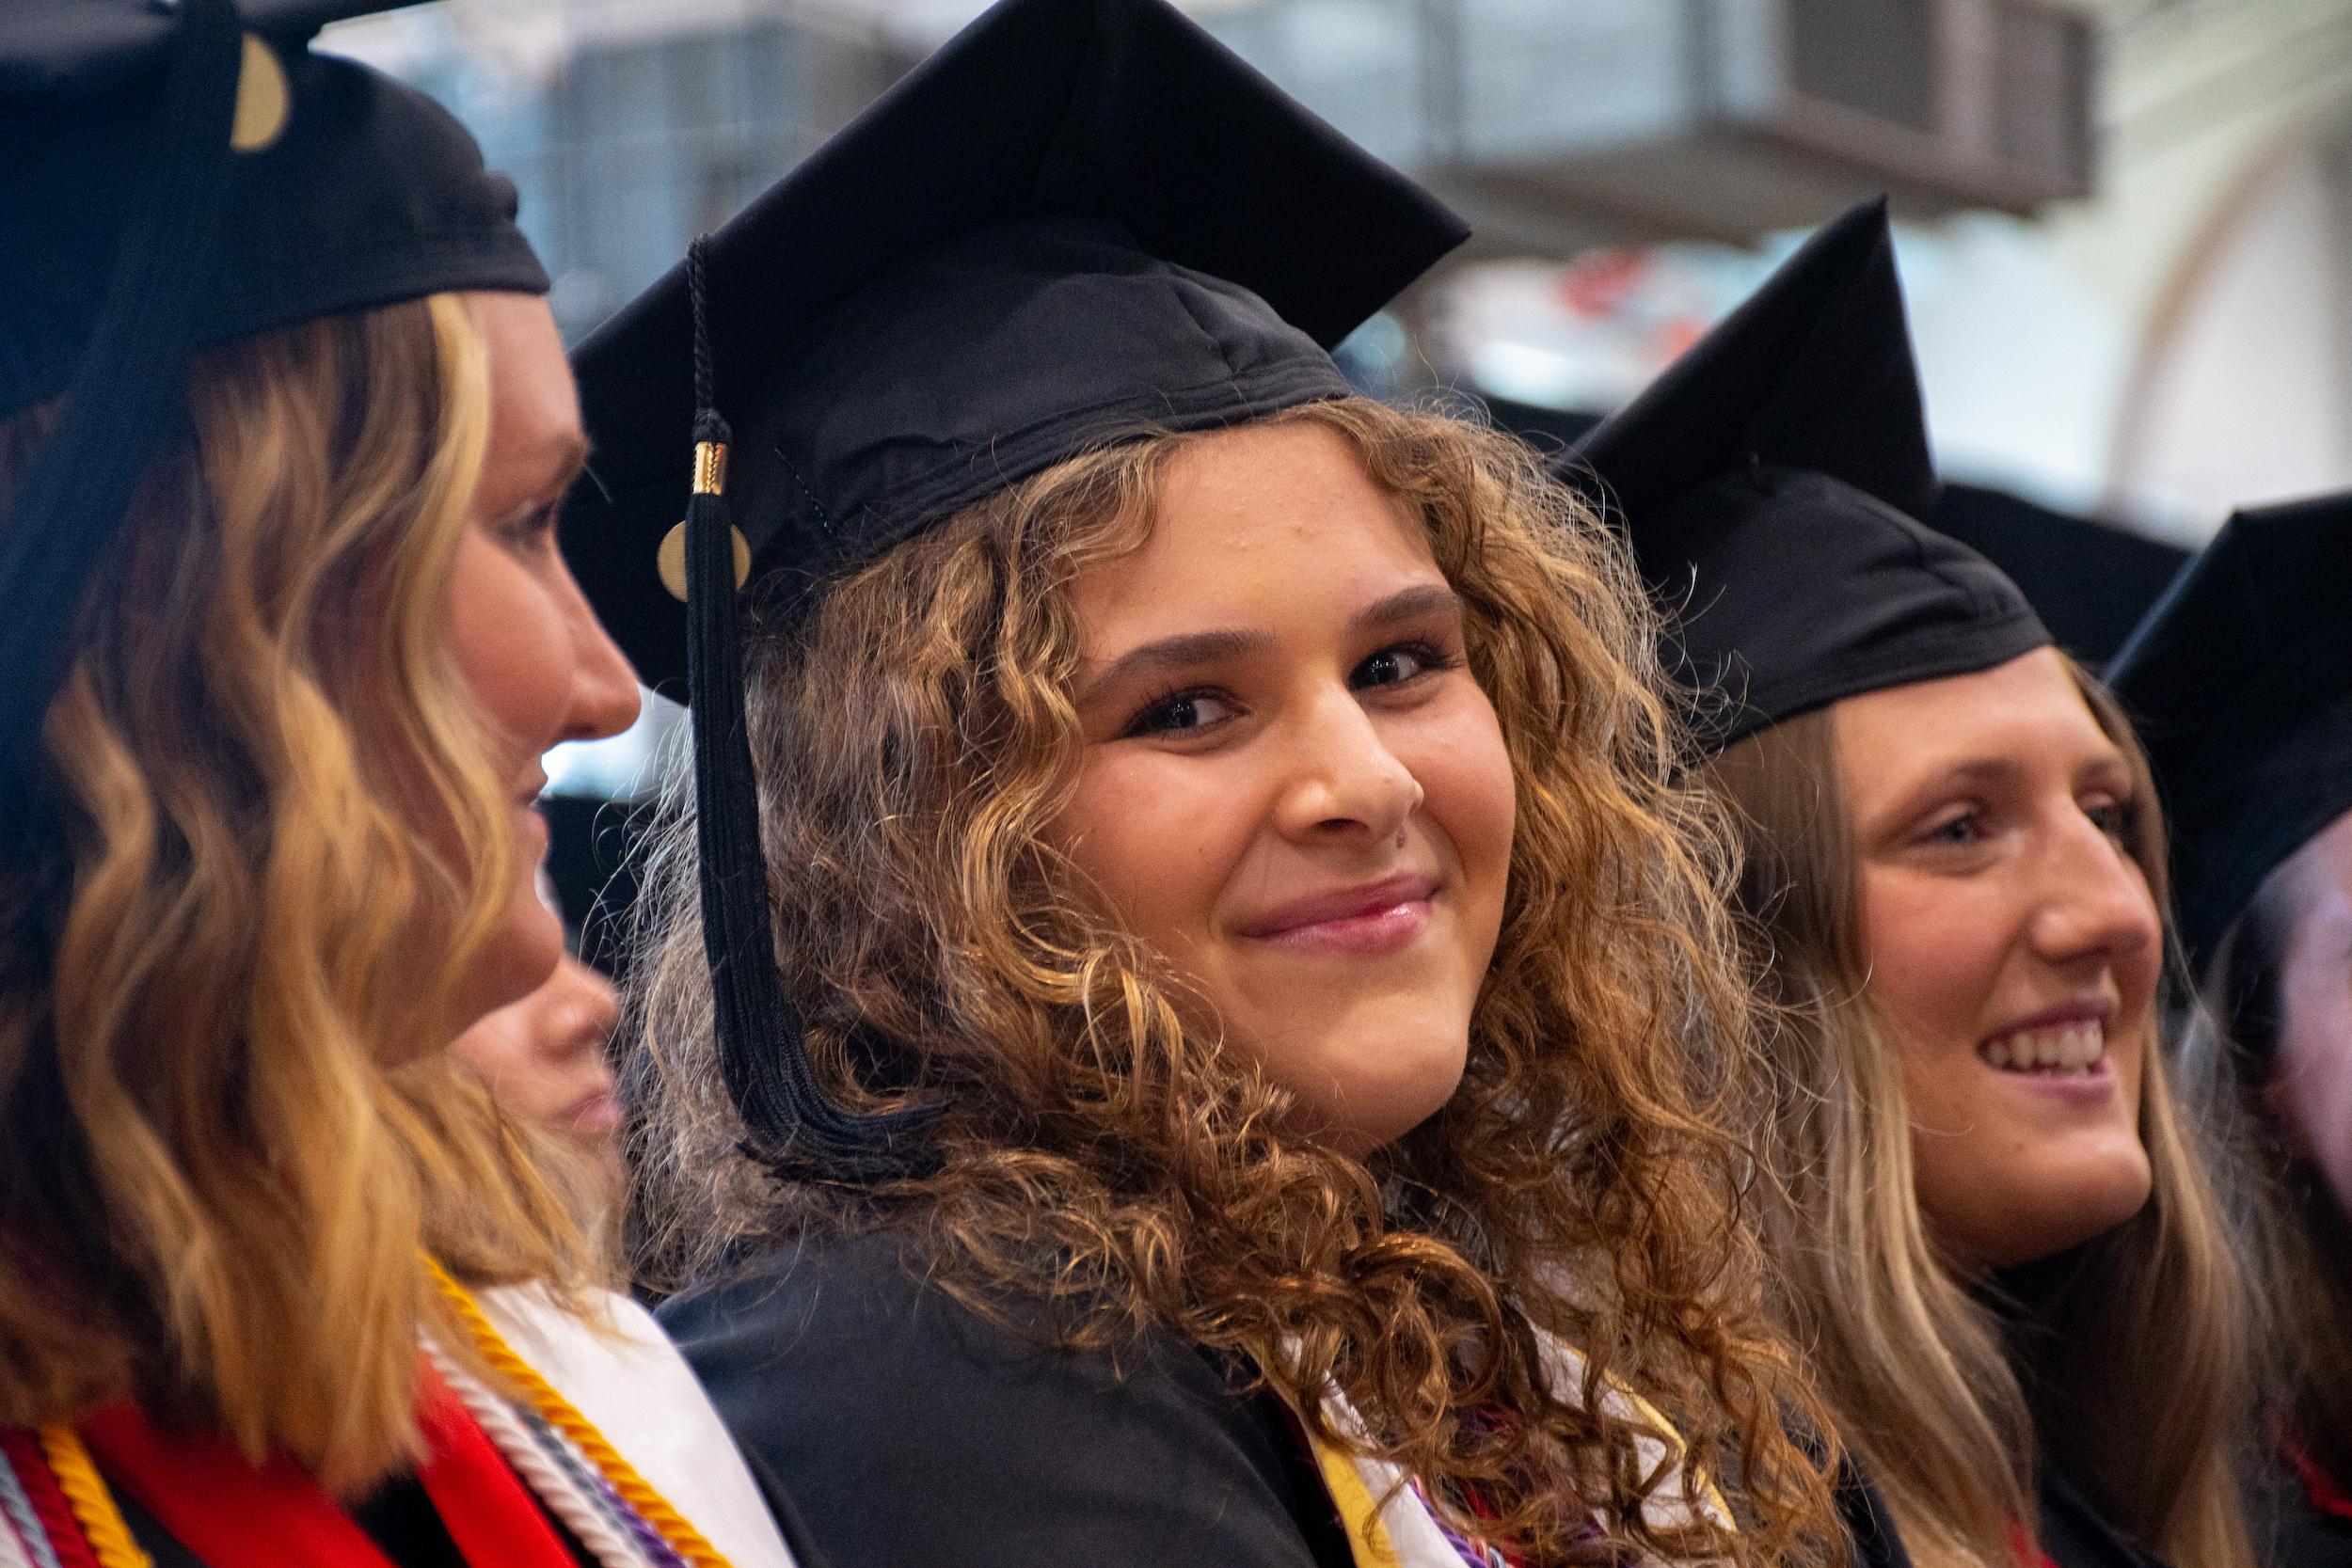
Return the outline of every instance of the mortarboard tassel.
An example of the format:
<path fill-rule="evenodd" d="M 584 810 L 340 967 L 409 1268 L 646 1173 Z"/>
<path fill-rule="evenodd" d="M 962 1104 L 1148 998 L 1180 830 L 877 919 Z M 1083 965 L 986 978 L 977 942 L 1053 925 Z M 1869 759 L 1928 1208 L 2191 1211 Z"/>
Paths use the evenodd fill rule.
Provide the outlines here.
<path fill-rule="evenodd" d="M 697 238 L 687 257 L 694 339 L 695 426 L 694 480 L 685 520 L 690 704 L 693 721 L 701 910 L 705 948 L 712 977 L 717 1050 L 730 1095 L 753 1134 L 753 1151 L 834 1180 L 867 1183 L 923 1173 L 936 1163 L 935 1152 L 915 1134 L 935 1114 L 928 1105 L 865 1117 L 845 1111 L 826 1098 L 807 1061 L 800 1019 L 786 994 L 774 964 L 767 869 L 759 834 L 756 785 L 745 722 L 734 531 L 723 493 L 729 430 L 714 406 L 705 291 L 705 240 Z"/>

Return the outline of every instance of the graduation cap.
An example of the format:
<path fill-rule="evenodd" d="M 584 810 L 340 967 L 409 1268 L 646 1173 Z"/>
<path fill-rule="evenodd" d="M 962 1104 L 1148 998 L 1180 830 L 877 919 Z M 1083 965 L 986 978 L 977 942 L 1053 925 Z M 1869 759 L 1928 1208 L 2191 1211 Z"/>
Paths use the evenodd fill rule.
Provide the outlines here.
<path fill-rule="evenodd" d="M 410 3 L 404 0 L 9 0 L 0 19 L 0 420 L 62 396 L 58 423 L 19 478 L 0 535 L 0 812 L 19 832 L 35 783 L 41 720 L 72 657 L 72 631 L 89 585 L 112 560 L 126 504 L 151 459 L 183 425 L 189 350 L 310 318 L 463 289 L 546 292 L 548 280 L 515 223 L 515 188 L 485 170 L 473 138 L 431 99 L 356 62 L 310 53 L 309 40 L 326 23 Z"/>
<path fill-rule="evenodd" d="M 1493 427 L 1516 435 L 1548 454 L 1559 452 L 1589 436 L 1603 420 L 1599 414 L 1550 407 L 1488 393 L 1481 395 Z"/>
<path fill-rule="evenodd" d="M 596 457 L 565 512 L 564 544 L 589 598 L 650 685 L 684 684 L 695 716 L 704 938 L 714 974 L 720 1057 L 747 1124 L 771 1159 L 815 1164 L 833 1180 L 889 1175 L 922 1164 L 911 1112 L 855 1118 L 827 1102 L 809 1079 L 796 1021 L 774 970 L 742 703 L 736 593 L 743 582 L 789 617 L 827 583 L 968 504 L 1088 450 L 1154 432 L 1211 430 L 1350 391 L 1327 351 L 1461 240 L 1468 229 L 1436 200 L 1308 113 L 1163 0 L 1003 0 L 584 342 L 574 358 Z"/>
<path fill-rule="evenodd" d="M 1996 487 L 1947 482 L 1923 522 L 1982 554 L 2015 583 L 2041 615 L 2054 643 L 2094 669 L 2109 660 L 2189 558 L 2189 551 L 2090 516 L 2057 510 Z"/>
<path fill-rule="evenodd" d="M 2191 959 L 2201 968 L 2273 869 L 2352 807 L 2352 492 L 2236 514 L 2181 572 L 2106 672 L 2147 747 L 2169 822 L 2180 933 Z"/>
<path fill-rule="evenodd" d="M 2050 641 L 2019 590 L 1983 557 L 1919 522 L 1938 493 L 1884 201 L 1871 201 L 1818 230 L 1756 292 L 1675 362 L 1632 403 L 1556 461 L 1561 476 L 1593 489 L 1621 518 L 1645 576 L 1676 609 L 1680 672 L 1727 701 L 1705 738 L 1719 749 L 1775 723 L 1861 692 L 1989 668 Z"/>

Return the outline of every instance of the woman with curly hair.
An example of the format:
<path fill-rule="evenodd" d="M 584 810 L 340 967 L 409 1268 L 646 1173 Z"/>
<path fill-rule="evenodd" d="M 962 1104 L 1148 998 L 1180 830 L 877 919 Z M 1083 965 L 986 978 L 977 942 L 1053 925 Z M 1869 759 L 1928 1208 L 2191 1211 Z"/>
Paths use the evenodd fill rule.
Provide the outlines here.
<path fill-rule="evenodd" d="M 690 1372 L 642 1310 L 603 1288 L 611 1271 L 581 1225 L 589 1194 L 447 1057 L 453 1035 L 541 982 L 563 952 L 561 926 L 533 892 L 542 752 L 631 722 L 637 687 L 563 564 L 552 525 L 585 445 L 543 273 L 515 224 L 515 193 L 437 103 L 308 42 L 321 16 L 367 4 L 80 1 L 8 8 L 0 34 L 0 1563 L 45 1568 L 342 1568 L 791 1565 L 757 1487 Z"/>
<path fill-rule="evenodd" d="M 2253 1389 L 2249 1293 L 2221 1203 L 2225 1184 L 2162 1050 L 2164 840 L 2144 755 L 2111 699 L 2056 649 L 2022 594 L 1987 562 L 1916 522 L 1934 483 L 1884 206 L 1873 203 L 1832 223 L 1653 387 L 1564 461 L 1597 476 L 1623 515 L 1645 576 L 1685 608 L 1677 658 L 1714 696 L 1705 721 L 1716 784 L 1738 810 L 1747 850 L 1740 900 L 1768 955 L 1779 1079 L 1763 1142 L 1777 1174 L 1766 1233 L 1785 1276 L 1784 1317 L 1915 1562 L 1937 1568 L 2132 1563 L 2145 1553 L 2201 1568 L 2246 1568 L 2251 1557 L 2236 1471 Z"/>
<path fill-rule="evenodd" d="M 678 672 L 677 610 L 647 590 L 664 531 L 683 547 L 697 779 L 657 826 L 631 990 L 645 1238 L 666 1283 L 689 1287 L 664 1312 L 740 1439 L 786 1476 L 821 1544 L 845 1565 L 1517 1563 L 1820 1560 L 1837 1545 L 1810 1397 L 1761 1316 L 1759 1252 L 1740 1220 L 1750 1167 L 1720 1119 L 1745 1069 L 1749 1018 L 1726 911 L 1721 824 L 1674 776 L 1682 743 L 1654 675 L 1653 626 L 1617 546 L 1517 442 L 1452 419 L 1394 411 L 1353 395 L 1327 349 L 1463 237 L 1454 216 L 1282 97 L 1161 0 L 1015 0 L 996 8 L 582 348 L 578 363 L 601 456 L 565 526 L 584 580 L 654 679 Z M 694 494 L 676 472 L 690 380 L 703 383 Z"/>

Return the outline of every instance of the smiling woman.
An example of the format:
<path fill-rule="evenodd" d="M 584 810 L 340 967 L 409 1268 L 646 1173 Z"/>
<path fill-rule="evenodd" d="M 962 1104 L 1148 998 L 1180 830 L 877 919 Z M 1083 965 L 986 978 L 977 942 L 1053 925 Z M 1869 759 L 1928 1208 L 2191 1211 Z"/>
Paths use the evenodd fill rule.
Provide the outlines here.
<path fill-rule="evenodd" d="M 1860 957 L 1872 1009 L 1903 1053 L 1916 1196 L 1942 1245 L 1968 1266 L 2006 1266 L 2051 1257 L 2130 1220 L 2148 1201 L 2152 1176 L 2138 1128 L 2142 1079 L 2153 1039 L 2163 939 L 2151 880 L 2163 865 L 2140 828 L 2153 802 L 2144 759 L 2121 750 L 2086 702 L 2087 683 L 2055 649 L 2040 648 L 1990 670 L 1856 694 L 1830 710 L 1838 787 L 1847 808 L 1858 896 Z"/>
<path fill-rule="evenodd" d="M 1436 563 L 1423 522 L 1373 480 L 1338 430 L 1304 421 L 1207 435 L 1168 456 L 1150 536 L 1135 553 L 1077 578 L 1070 593 L 1084 652 L 1077 716 L 1088 745 L 1073 796 L 1049 832 L 1129 930 L 1188 976 L 1213 1005 L 1196 1023 L 1227 1031 L 1295 1100 L 1294 1116 L 1360 1154 L 1410 1132 L 1451 1100 L 1463 1072 L 1471 1020 L 1502 924 L 1514 828 L 1514 769 L 1494 709 L 1468 667 L 1464 606 Z"/>
<path fill-rule="evenodd" d="M 681 514 L 687 409 L 641 395 L 691 387 L 689 323 L 708 326 L 708 392 L 734 423 L 726 499 L 747 556 L 740 692 L 731 686 L 727 542 L 711 531 L 688 590 L 698 778 L 657 827 L 631 986 L 650 1262 L 688 1291 L 663 1311 L 741 1439 L 783 1473 L 840 1568 L 1560 1566 L 1617 1557 L 1747 1565 L 1819 1562 L 1837 1547 L 1811 1397 L 1762 1315 L 1760 1250 L 1740 1221 L 1751 1165 L 1722 1117 L 1751 1064 L 1720 818 L 1691 786 L 1653 658 L 1656 626 L 1610 533 L 1504 436 L 1355 397 L 1327 349 L 1463 236 L 1452 214 L 1290 103 L 1162 0 L 1012 0 L 994 8 L 580 351 L 596 463 L 566 530 L 652 672 L 677 665 L 679 616 L 642 598 L 655 546 Z M 884 189 L 907 222 L 842 221 L 839 192 Z"/>
<path fill-rule="evenodd" d="M 786 1474 L 836 1561 L 1030 1560 L 1036 1531 L 1065 1532 L 1072 1561 L 1350 1563 L 1429 1534 L 1410 1507 L 1337 1540 L 1316 1465 L 1370 1463 L 1359 1499 L 1409 1481 L 1465 1536 L 1509 1540 L 1549 1563 L 1609 1529 L 1660 1558 L 1805 1559 L 1822 1547 L 1819 1473 L 1780 1424 L 1808 1398 L 1755 1315 L 1759 1261 L 1737 1222 L 1736 1150 L 1705 1116 L 1741 1063 L 1745 1020 L 1703 803 L 1667 782 L 1675 734 L 1635 663 L 1645 627 L 1603 534 L 1503 439 L 1450 421 L 1334 400 L 1231 431 L 1148 439 L 1072 461 L 973 507 L 829 590 L 806 627 L 753 641 L 749 684 L 780 949 L 796 976 L 813 1052 L 843 1093 L 929 1096 L 940 1169 L 861 1193 L 835 1182 L 776 1184 L 751 1163 L 709 1038 L 689 822 L 674 818 L 649 874 L 636 1031 L 657 1130 L 646 1193 L 666 1275 L 714 1284 L 666 1314 L 743 1438 Z M 1756 1528 L 1731 1538 L 1661 1462 L 1675 1443 L 1707 1453 Z M 1548 1338 L 1587 1349 L 1597 1377 L 1645 1397 L 1590 1407 L 1546 1373 Z M 887 1456 L 924 1482 L 888 1521 L 869 1517 L 855 1481 Z M 1219 1370 L 1163 1387 L 1170 1356 Z M 1053 1431 L 1043 1449 L 1004 1421 Z"/>
<path fill-rule="evenodd" d="M 2161 819 L 2145 756 L 2111 698 L 2058 652 L 2017 589 L 1981 558 L 1916 522 L 1934 484 L 1884 209 L 1865 207 L 1825 229 L 1636 404 L 1595 433 L 1581 454 L 1613 486 L 1645 574 L 1692 607 L 1675 631 L 1685 664 L 1707 682 L 1713 782 L 1737 810 L 1745 854 L 1740 893 L 1773 1008 L 1778 1079 L 1762 1142 L 1774 1169 L 1767 1227 L 1785 1268 L 1780 1305 L 1915 1560 L 1927 1568 L 2129 1564 L 2146 1554 L 2202 1568 L 2242 1568 L 2253 1560 L 2237 1471 L 2254 1412 L 2250 1297 L 2217 1194 L 2226 1173 L 2173 1094 L 2159 1029 L 2166 871 Z"/>
<path fill-rule="evenodd" d="M 2103 691 L 2046 648 L 1984 673 L 1889 689 L 1777 724 L 1723 752 L 1713 775 L 1741 814 L 1750 858 L 1742 903 L 1762 914 L 1787 1026 L 1775 1049 L 1786 1078 L 1772 1133 L 1790 1201 L 1778 1225 L 1821 1243 L 1792 1249 L 1788 1310 L 1816 1346 L 1820 1374 L 1895 1508 L 1915 1560 L 2007 1563 L 2013 1522 L 2038 1512 L 2043 1547 L 2061 1562 L 2123 1560 L 2100 1543 L 2105 1518 L 2169 1561 L 2248 1550 L 2232 1463 L 2250 1412 L 2249 1308 L 2199 1138 L 2169 1084 L 2156 1007 L 2164 887 L 2160 820 L 2137 742 Z M 1921 785 L 1917 815 L 1871 816 L 1896 775 Z M 1937 729 L 1878 726 L 1907 712 Z M 1962 754 L 1992 767 L 1941 768 Z"/>

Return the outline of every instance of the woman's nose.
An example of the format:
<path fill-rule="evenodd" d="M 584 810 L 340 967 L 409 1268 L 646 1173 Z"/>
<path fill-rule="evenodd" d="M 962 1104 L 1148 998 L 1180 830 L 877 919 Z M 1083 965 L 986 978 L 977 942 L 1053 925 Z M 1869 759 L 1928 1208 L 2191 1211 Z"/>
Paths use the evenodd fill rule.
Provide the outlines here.
<path fill-rule="evenodd" d="M 1312 718 L 1302 726 L 1292 749 L 1293 771 L 1278 803 L 1277 825 L 1285 835 L 1303 840 L 1358 836 L 1375 844 L 1399 835 L 1424 797 L 1421 784 L 1384 741 L 1372 718 L 1351 693 L 1343 690 L 1316 704 Z"/>
<path fill-rule="evenodd" d="M 620 1010 L 619 995 L 611 982 L 596 969 L 566 955 L 548 983 L 560 1021 L 546 1041 L 549 1055 L 565 1061 L 592 1052 L 601 1054 L 618 1024 Z"/>
<path fill-rule="evenodd" d="M 567 576 L 565 581 L 569 593 L 575 659 L 570 703 L 560 739 L 567 741 L 600 739 L 620 734 L 635 723 L 643 705 L 633 668 Z"/>
<path fill-rule="evenodd" d="M 2051 961 L 2065 962 L 2098 957 L 2112 960 L 2138 955 L 2161 941 L 2159 917 L 2144 874 L 2114 839 L 2088 820 L 2070 826 L 2059 852 L 2049 857 L 2040 909 L 2032 929 L 2036 945 Z"/>

